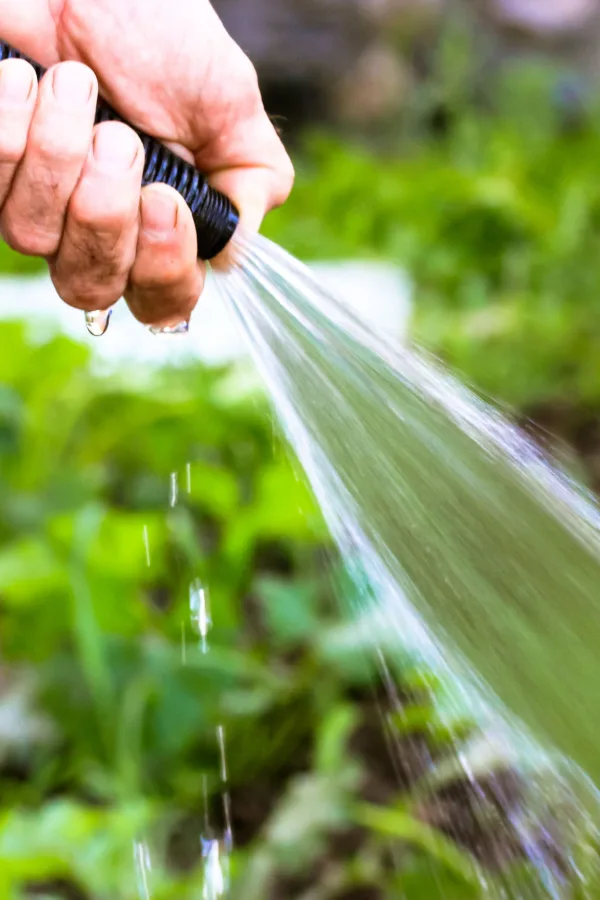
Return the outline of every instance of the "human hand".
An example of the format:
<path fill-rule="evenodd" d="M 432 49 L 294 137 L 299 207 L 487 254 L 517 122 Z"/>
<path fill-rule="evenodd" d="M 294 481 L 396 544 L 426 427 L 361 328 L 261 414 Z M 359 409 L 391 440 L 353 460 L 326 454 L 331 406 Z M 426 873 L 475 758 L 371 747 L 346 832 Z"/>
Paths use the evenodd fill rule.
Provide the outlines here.
<path fill-rule="evenodd" d="M 32 66 L 21 60 L 0 62 L 0 232 L 9 245 L 24 254 L 46 257 L 56 290 L 66 303 L 84 310 L 108 309 L 123 295 L 137 318 L 147 324 L 167 327 L 188 319 L 204 286 L 205 268 L 196 260 L 196 235 L 190 211 L 180 196 L 165 184 L 140 188 L 144 158 L 140 139 L 131 128 L 120 123 L 93 124 L 98 91 L 126 120 L 161 140 L 195 165 L 238 206 L 246 229 L 257 230 L 266 212 L 286 200 L 294 178 L 291 163 L 265 112 L 252 65 L 224 29 L 208 0 L 19 0 L 0 0 L 0 37 L 50 69 L 37 87 Z"/>

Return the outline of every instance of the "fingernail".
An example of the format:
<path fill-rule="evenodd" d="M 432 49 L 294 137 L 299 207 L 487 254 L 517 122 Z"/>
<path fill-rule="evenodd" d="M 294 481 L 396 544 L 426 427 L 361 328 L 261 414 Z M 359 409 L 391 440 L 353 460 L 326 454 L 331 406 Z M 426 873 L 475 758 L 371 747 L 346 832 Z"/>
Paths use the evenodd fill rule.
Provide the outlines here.
<path fill-rule="evenodd" d="M 19 62 L 11 62 L 7 65 L 0 67 L 0 96 L 2 100 L 6 100 L 17 103 L 25 103 L 30 97 L 33 86 L 33 73 L 30 66 Z"/>
<path fill-rule="evenodd" d="M 93 80 L 90 72 L 82 64 L 67 62 L 58 66 L 54 72 L 52 84 L 55 97 L 61 104 L 76 108 L 86 106 L 91 97 L 93 88 Z"/>
<path fill-rule="evenodd" d="M 111 168 L 125 171 L 131 167 L 137 156 L 139 144 L 134 132 L 127 126 L 119 123 L 105 123 L 96 129 L 93 142 L 93 149 L 95 160 L 102 165 Z"/>
<path fill-rule="evenodd" d="M 142 226 L 145 231 L 160 235 L 167 234 L 174 230 L 177 224 L 178 216 L 178 208 L 176 200 L 163 190 L 147 190 L 142 194 L 141 207 Z"/>

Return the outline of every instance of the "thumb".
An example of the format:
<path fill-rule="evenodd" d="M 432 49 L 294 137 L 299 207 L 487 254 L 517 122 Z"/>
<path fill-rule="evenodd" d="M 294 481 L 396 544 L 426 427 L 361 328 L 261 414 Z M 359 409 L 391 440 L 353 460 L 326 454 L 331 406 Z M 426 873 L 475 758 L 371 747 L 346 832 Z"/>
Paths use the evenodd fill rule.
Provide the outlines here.
<path fill-rule="evenodd" d="M 55 21 L 48 0 L 0 0 L 1 38 L 26 55 L 45 67 L 49 67 L 59 61 Z"/>
<path fill-rule="evenodd" d="M 223 170 L 210 176 L 210 184 L 229 198 L 240 212 L 240 224 L 246 233 L 253 234 L 259 231 L 265 215 L 273 209 L 283 204 L 289 195 L 293 184 L 294 175 L 291 163 L 284 170 L 261 167 L 241 167 Z M 211 263 L 216 269 L 228 268 L 233 261 L 232 248 L 228 247 Z"/>

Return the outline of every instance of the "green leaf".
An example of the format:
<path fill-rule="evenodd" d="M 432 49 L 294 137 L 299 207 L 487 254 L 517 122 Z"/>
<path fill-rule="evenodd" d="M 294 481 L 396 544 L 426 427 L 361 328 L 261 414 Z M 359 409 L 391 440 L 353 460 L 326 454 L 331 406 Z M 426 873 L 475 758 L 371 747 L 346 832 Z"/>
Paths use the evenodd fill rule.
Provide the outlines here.
<path fill-rule="evenodd" d="M 0 550 L 0 593 L 2 594 L 3 602 L 20 606 L 27 606 L 36 604 L 45 596 L 67 587 L 68 579 L 64 564 L 56 556 L 48 543 L 41 536 L 20 539 L 12 542 Z"/>
<path fill-rule="evenodd" d="M 311 639 L 320 626 L 316 606 L 317 585 L 310 583 L 301 583 L 269 578 L 260 578 L 255 587 L 265 613 L 267 625 L 274 637 L 285 645 L 294 645 Z"/>
<path fill-rule="evenodd" d="M 240 499 L 240 491 L 238 482 L 233 473 L 229 470 L 221 466 L 211 465 L 198 461 L 190 465 L 190 483 L 189 502 L 195 507 L 203 512 L 210 513 L 221 519 L 233 516 L 238 506 Z"/>
<path fill-rule="evenodd" d="M 324 530 L 320 514 L 304 477 L 297 475 L 288 462 L 284 461 L 264 468 L 259 477 L 255 504 L 251 513 L 255 530 L 262 538 L 291 538 L 302 541 L 313 542 L 322 537 Z"/>
<path fill-rule="evenodd" d="M 426 853 L 428 857 L 468 884 L 473 884 L 477 882 L 476 866 L 471 858 L 462 852 L 449 840 L 433 829 L 416 819 L 408 812 L 402 809 L 392 809 L 375 807 L 364 805 L 355 809 L 354 814 L 358 823 L 382 835 L 397 838 Z"/>
<path fill-rule="evenodd" d="M 333 709 L 321 724 L 318 732 L 315 753 L 315 770 L 324 776 L 329 775 L 336 776 L 349 764 L 348 749 L 348 740 L 359 719 L 358 712 L 353 707 L 344 705 Z"/>

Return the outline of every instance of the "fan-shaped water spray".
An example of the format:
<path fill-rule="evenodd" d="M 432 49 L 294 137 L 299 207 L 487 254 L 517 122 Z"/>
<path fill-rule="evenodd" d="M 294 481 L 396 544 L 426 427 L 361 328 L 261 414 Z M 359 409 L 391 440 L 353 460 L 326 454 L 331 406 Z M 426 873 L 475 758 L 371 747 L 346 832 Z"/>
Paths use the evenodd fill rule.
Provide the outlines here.
<path fill-rule="evenodd" d="M 240 263 L 219 281 L 245 333 L 283 429 L 310 482 L 355 585 L 359 606 L 384 623 L 384 627 L 451 685 L 455 705 L 476 719 L 488 746 L 492 738 L 506 760 L 509 747 L 530 784 L 536 784 L 538 801 L 530 801 L 530 817 L 509 813 L 529 858 L 537 865 L 547 895 L 560 896 L 561 873 L 543 851 L 543 813 L 531 813 L 542 796 L 566 797 L 575 783 L 592 802 L 600 775 L 600 676 L 597 642 L 600 635 L 600 516 L 594 500 L 544 458 L 533 443 L 418 350 L 396 347 L 373 333 L 322 289 L 308 270 L 282 250 L 262 238 L 238 242 Z M 456 758 L 468 776 L 469 756 L 458 749 Z"/>

